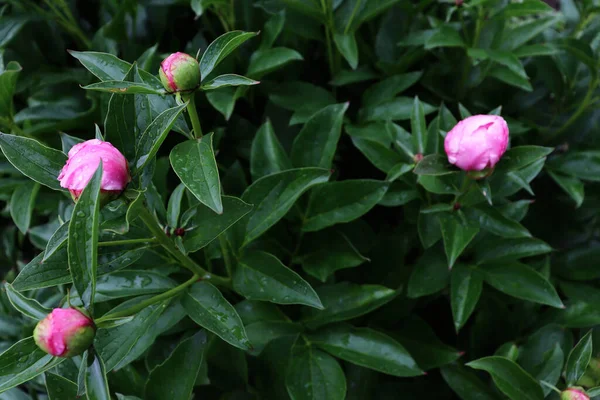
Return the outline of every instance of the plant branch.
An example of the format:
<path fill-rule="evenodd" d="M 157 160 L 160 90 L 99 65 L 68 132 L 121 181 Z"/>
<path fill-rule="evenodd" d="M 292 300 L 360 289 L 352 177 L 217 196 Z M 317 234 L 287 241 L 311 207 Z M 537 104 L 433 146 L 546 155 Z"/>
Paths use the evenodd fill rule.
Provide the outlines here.
<path fill-rule="evenodd" d="M 195 93 L 191 93 L 187 106 L 187 110 L 191 121 L 194 133 L 194 138 L 202 138 L 202 131 L 201 127 L 200 122 L 196 108 L 195 99 Z"/>

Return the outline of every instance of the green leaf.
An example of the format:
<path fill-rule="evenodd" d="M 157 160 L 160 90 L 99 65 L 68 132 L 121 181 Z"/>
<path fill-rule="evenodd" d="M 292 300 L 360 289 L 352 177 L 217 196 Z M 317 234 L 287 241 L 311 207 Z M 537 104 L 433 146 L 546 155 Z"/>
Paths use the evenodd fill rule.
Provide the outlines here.
<path fill-rule="evenodd" d="M 506 217 L 495 208 L 485 205 L 487 206 L 480 205 L 466 210 L 467 215 L 471 217 L 478 223 L 481 228 L 501 237 L 510 238 L 531 237 L 531 235 L 527 229 L 519 223 Z"/>
<path fill-rule="evenodd" d="M 152 370 L 149 376 L 145 389 L 145 394 L 144 398 L 151 400 L 178 399 L 187 399 L 191 398 L 193 389 L 204 358 L 204 352 L 207 345 L 207 339 L 205 331 L 199 331 L 198 333 L 180 342 L 170 356 L 161 364 Z"/>
<path fill-rule="evenodd" d="M 440 371 L 442 376 L 445 381 L 460 398 L 464 400 L 498 400 L 498 396 L 492 391 L 490 387 L 479 379 L 477 375 L 461 365 L 445 365 Z"/>
<path fill-rule="evenodd" d="M 296 51 L 285 47 L 276 47 L 271 49 L 255 51 L 250 59 L 250 63 L 246 74 L 254 78 L 259 78 L 284 66 L 293 61 L 299 61 L 303 60 L 302 55 Z"/>
<path fill-rule="evenodd" d="M 199 63 L 202 80 L 206 79 L 216 66 L 233 51 L 247 40 L 257 35 L 258 34 L 253 32 L 231 31 L 220 36 L 209 45 L 203 55 Z"/>
<path fill-rule="evenodd" d="M 157 321 L 166 307 L 166 303 L 163 303 L 150 306 L 137 313 L 131 321 L 122 325 L 109 329 L 98 329 L 94 343 L 94 347 L 105 362 L 106 371 L 111 371 L 131 355 L 133 350 L 139 342 L 140 344 L 148 331 L 157 329 Z"/>
<path fill-rule="evenodd" d="M 59 375 L 53 373 L 45 372 L 46 388 L 48 395 L 49 400 L 75 400 L 78 398 L 77 393 L 77 384 Z"/>
<path fill-rule="evenodd" d="M 418 175 L 434 176 L 438 176 L 450 174 L 456 172 L 456 169 L 448 162 L 447 157 L 440 154 L 433 154 L 425 156 L 421 161 L 420 160 L 417 164 L 413 172 Z"/>
<path fill-rule="evenodd" d="M 262 321 L 249 324 L 245 327 L 249 338 L 253 346 L 249 354 L 258 355 L 263 351 L 267 344 L 276 339 L 285 336 L 295 335 L 303 331 L 303 327 L 299 324 L 286 321 Z"/>
<path fill-rule="evenodd" d="M 548 168 L 550 168 L 554 171 L 566 175 L 589 181 L 596 182 L 600 181 L 600 151 L 572 151 L 560 157 L 553 158 L 548 164 Z"/>
<path fill-rule="evenodd" d="M 299 168 L 269 175 L 259 179 L 246 189 L 242 197 L 245 202 L 253 204 L 254 208 L 248 219 L 244 243 L 247 244 L 258 237 L 283 217 L 290 209 L 299 197 L 307 190 L 314 185 L 325 182 L 329 179 L 329 171 L 321 168 Z"/>
<path fill-rule="evenodd" d="M 488 75 L 496 79 L 509 85 L 511 85 L 526 91 L 531 92 L 533 89 L 530 82 L 528 78 L 523 76 L 516 73 L 512 70 L 504 66 L 499 65 L 495 65 L 489 70 Z"/>
<path fill-rule="evenodd" d="M 89 90 L 120 94 L 149 94 L 164 95 L 166 90 L 158 90 L 152 86 L 141 82 L 131 82 L 119 80 L 107 80 L 85 86 L 81 89 Z"/>
<path fill-rule="evenodd" d="M 259 48 L 260 50 L 271 48 L 283 29 L 285 22 L 285 12 L 281 12 L 270 16 L 268 21 L 264 25 L 263 29 L 261 32 L 262 39 Z"/>
<path fill-rule="evenodd" d="M 553 349 L 545 354 L 543 366 L 536 375 L 535 378 L 540 381 L 544 381 L 552 385 L 556 385 L 560 379 L 565 357 L 561 347 L 559 343 L 555 343 Z M 542 387 L 545 397 L 553 390 L 546 386 Z"/>
<path fill-rule="evenodd" d="M 206 95 L 207 99 L 212 106 L 224 116 L 225 120 L 229 120 L 232 114 L 237 100 L 240 96 L 240 88 L 227 87 L 212 91 L 209 91 Z"/>
<path fill-rule="evenodd" d="M 366 139 L 360 137 L 352 136 L 352 141 L 355 147 L 377 168 L 385 173 L 389 173 L 396 165 L 405 161 L 405 159 L 397 152 L 384 145 L 377 141 Z"/>
<path fill-rule="evenodd" d="M 503 155 L 500 161 L 495 167 L 496 171 L 515 171 L 523 168 L 547 156 L 554 150 L 553 148 L 537 146 L 518 146 L 510 149 Z"/>
<path fill-rule="evenodd" d="M 204 205 L 200 204 L 187 210 L 183 215 L 181 219 L 181 226 L 186 227 L 186 233 L 183 239 L 184 248 L 189 252 L 194 252 L 200 250 L 206 246 L 241 219 L 252 210 L 252 206 L 235 197 L 222 196 L 223 214 L 216 214 L 210 209 Z"/>
<path fill-rule="evenodd" d="M 585 334 L 571 351 L 568 356 L 565 367 L 565 377 L 567 385 L 570 386 L 574 384 L 582 377 L 585 372 L 587 367 L 590 362 L 592 354 L 592 329 Z"/>
<path fill-rule="evenodd" d="M 295 139 L 292 147 L 291 156 L 293 164 L 297 167 L 319 167 L 329 169 L 331 168 L 333 160 L 341 133 L 342 123 L 344 115 L 350 103 L 329 105 L 313 115 L 306 123 Z"/>
<path fill-rule="evenodd" d="M 296 345 L 288 367 L 285 380 L 288 393 L 293 400 L 311 400 L 315 399 L 344 400 L 346 393 L 346 380 L 343 370 L 335 359 L 326 353 L 308 346 L 300 349 L 296 349 Z"/>
<path fill-rule="evenodd" d="M 314 328 L 331 323 L 351 319 L 370 312 L 389 302 L 396 295 L 395 291 L 386 287 L 378 285 L 361 285 L 344 282 L 339 284 L 320 286 L 316 290 L 325 310 L 307 309 L 303 310 L 303 320 L 309 328 Z"/>
<path fill-rule="evenodd" d="M 213 90 L 224 87 L 237 86 L 246 86 L 259 84 L 260 82 L 246 77 L 234 74 L 225 74 L 216 77 L 207 82 L 199 88 L 204 91 Z"/>
<path fill-rule="evenodd" d="M 507 68 L 515 75 L 528 80 L 527 74 L 520 60 L 511 52 L 497 50 L 473 48 L 469 48 L 467 51 L 469 57 L 480 60 L 489 60 L 499 64 Z"/>
<path fill-rule="evenodd" d="M 451 306 L 455 329 L 458 332 L 464 325 L 474 311 L 483 289 L 483 278 L 472 268 L 458 263 L 451 271 L 450 294 Z"/>
<path fill-rule="evenodd" d="M 75 206 L 69 223 L 68 256 L 68 264 L 71 277 L 85 307 L 89 309 L 93 306 L 98 265 L 98 239 L 99 231 L 100 188 L 103 171 L 102 161 L 100 160 L 98 168 L 81 194 Z"/>
<path fill-rule="evenodd" d="M 511 28 L 512 29 L 505 30 L 502 38 L 500 42 L 503 49 L 510 50 L 516 49 L 529 41 L 548 29 L 550 27 L 562 20 L 562 17 L 557 15 L 543 17 L 532 19 L 528 19 L 524 22 Z"/>
<path fill-rule="evenodd" d="M 389 100 L 393 100 L 395 96 L 396 96 L 415 84 L 423 76 L 423 71 L 417 71 L 402 74 L 394 75 L 378 82 L 369 87 L 362 95 L 362 102 L 363 106 L 374 106 Z"/>
<path fill-rule="evenodd" d="M 10 283 L 6 283 L 5 286 L 7 296 L 14 308 L 23 314 L 37 321 L 44 319 L 52 310 L 41 305 L 37 300 L 28 298 L 21 294 L 20 292 L 16 291 Z"/>
<path fill-rule="evenodd" d="M 369 105 L 362 108 L 359 112 L 359 118 L 364 122 L 376 121 L 403 120 L 410 120 L 414 103 L 414 98 L 400 96 L 393 99 L 387 100 L 378 104 L 373 106 Z M 428 103 L 421 102 L 424 110 L 424 114 L 427 115 L 435 111 L 437 109 Z"/>
<path fill-rule="evenodd" d="M 67 160 L 67 156 L 60 151 L 45 146 L 33 139 L 17 136 L 4 134 L 0 132 L 0 148 L 10 163 L 23 174 L 35 181 L 55 190 L 65 190 L 60 187 L 58 179 L 60 173 Z"/>
<path fill-rule="evenodd" d="M 7 64 L 5 69 L 2 65 L 1 54 L 0 56 L 0 90 L 1 88 L 0 97 L 0 117 L 5 117 L 12 121 L 14 114 L 13 98 L 17 85 L 17 79 L 22 69 L 19 63 L 12 61 Z"/>
<path fill-rule="evenodd" d="M 551 170 L 546 170 L 551 177 L 573 200 L 578 208 L 583 204 L 584 198 L 584 184 L 579 179 L 562 175 L 554 172 Z"/>
<path fill-rule="evenodd" d="M 493 356 L 482 358 L 471 362 L 466 365 L 472 368 L 489 372 L 498 389 L 512 400 L 542 400 L 544 397 L 542 389 L 539 383 L 530 375 L 518 365 L 512 361 L 502 357 Z"/>
<path fill-rule="evenodd" d="M 535 238 L 518 238 L 514 239 L 506 239 L 502 240 L 494 239 L 494 246 L 488 246 L 480 243 L 475 249 L 477 263 L 481 263 L 493 261 L 501 261 L 514 260 L 527 257 L 544 254 L 552 251 L 552 248 L 544 242 Z"/>
<path fill-rule="evenodd" d="M 513 49 L 513 54 L 519 58 L 541 56 L 551 56 L 556 54 L 560 51 L 558 48 L 550 44 L 544 43 L 536 43 L 534 44 L 522 46 L 514 50 Z"/>
<path fill-rule="evenodd" d="M 253 181 L 264 176 L 290 169 L 292 168 L 290 160 L 274 131 L 270 120 L 267 120 L 258 130 L 252 142 L 250 161 L 250 170 Z"/>
<path fill-rule="evenodd" d="M 446 24 L 440 24 L 439 28 L 428 38 L 425 44 L 425 49 L 431 49 L 439 47 L 467 47 L 459 32 L 454 29 L 450 26 Z"/>
<path fill-rule="evenodd" d="M 213 134 L 211 133 L 199 139 L 186 141 L 177 145 L 172 149 L 169 157 L 172 165 L 173 169 L 186 187 L 201 203 L 205 205 L 218 214 L 223 214 L 223 206 L 221 198 L 221 188 L 218 170 L 213 149 Z"/>
<path fill-rule="evenodd" d="M 414 100 L 413 109 L 411 115 L 411 124 L 412 136 L 414 144 L 414 149 L 416 149 L 417 153 L 422 154 L 424 153 L 427 146 L 427 129 L 424 112 L 424 108 L 417 95 Z"/>
<path fill-rule="evenodd" d="M 427 252 L 418 259 L 415 266 L 412 271 L 408 283 L 406 295 L 410 298 L 416 298 L 433 294 L 445 288 L 449 283 L 450 272 L 444 258 L 443 254 L 435 252 Z"/>
<path fill-rule="evenodd" d="M 111 400 L 110 392 L 108 384 L 107 371 L 104 363 L 99 355 L 91 353 L 90 349 L 83 357 L 83 363 L 86 363 L 86 368 L 84 372 L 84 382 L 86 393 L 86 397 L 91 400 Z"/>
<path fill-rule="evenodd" d="M 181 203 L 183 196 L 185 193 L 185 186 L 182 182 L 174 189 L 169 198 L 167 209 L 167 223 L 169 227 L 175 228 L 179 227 L 179 219 L 181 208 Z"/>
<path fill-rule="evenodd" d="M 349 180 L 338 182 L 330 182 L 314 188 L 312 192 L 302 228 L 303 231 L 317 231 L 333 225 L 352 221 L 360 217 L 365 214 L 375 206 L 384 196 L 389 186 L 389 182 L 370 180 Z"/>
<path fill-rule="evenodd" d="M 186 103 L 166 110 L 159 115 L 148 125 L 146 129 L 139 138 L 136 145 L 135 168 L 135 174 L 140 173 L 149 162 L 153 159 L 178 117 L 186 106 Z"/>
<path fill-rule="evenodd" d="M 280 304 L 301 304 L 320 309 L 324 308 L 311 285 L 293 271 L 284 265 L 274 256 L 268 253 L 255 251 L 243 255 L 234 272 L 232 279 L 235 290 L 248 299 L 253 300 L 269 301 Z"/>
<path fill-rule="evenodd" d="M 456 217 L 452 215 L 445 215 L 440 217 L 440 227 L 441 229 L 445 252 L 448 260 L 448 267 L 451 268 L 468 245 L 479 231 L 479 226 L 468 222 L 461 218 Z"/>
<path fill-rule="evenodd" d="M 10 212 L 12 219 L 19 230 L 25 235 L 29 229 L 38 191 L 40 187 L 39 183 L 33 182 L 27 182 L 17 187 L 12 194 L 10 202 Z"/>
<path fill-rule="evenodd" d="M 526 0 L 521 3 L 510 3 L 501 11 L 501 16 L 505 18 L 518 17 L 527 16 L 531 14 L 538 14 L 548 12 L 554 12 L 554 9 L 544 2 L 540 0 Z"/>
<path fill-rule="evenodd" d="M 108 105 L 108 109 L 105 120 L 104 129 L 108 140 L 118 148 L 129 161 L 133 162 L 135 158 L 136 148 L 136 142 L 145 128 L 138 125 L 138 111 L 143 115 L 143 110 L 135 110 L 140 96 L 120 96 L 115 94 L 110 97 Z M 131 68 L 123 79 L 135 80 L 135 68 Z M 147 113 L 151 110 L 145 110 Z"/>
<path fill-rule="evenodd" d="M 338 324 L 309 335 L 310 342 L 340 359 L 390 375 L 402 377 L 410 377 L 423 375 L 423 371 L 418 367 L 415 361 L 406 349 L 399 343 L 390 337 L 384 334 L 369 328 L 355 328 L 346 324 Z"/>
<path fill-rule="evenodd" d="M 348 33 L 344 34 L 335 32 L 333 35 L 334 42 L 337 48 L 340 53 L 348 63 L 352 69 L 356 69 L 358 65 L 358 49 L 356 39 L 354 33 Z"/>
<path fill-rule="evenodd" d="M 71 50 L 68 52 L 80 61 L 84 67 L 101 80 L 105 81 L 109 80 L 122 81 L 131 67 L 131 64 L 124 61 L 111 54 L 98 52 L 79 52 Z"/>
<path fill-rule="evenodd" d="M 541 274 L 528 266 L 517 262 L 500 262 L 502 263 L 487 264 L 481 267 L 480 269 L 486 282 L 498 290 L 511 296 L 518 298 L 552 306 L 558 308 L 563 308 L 565 307 L 552 284 Z"/>
<path fill-rule="evenodd" d="M 44 372 L 53 368 L 62 362 L 64 358 L 55 358 L 41 350 L 36 344 L 32 336 L 19 341 L 5 351 L 0 356 L 0 393 L 22 384 L 34 378 Z"/>
<path fill-rule="evenodd" d="M 248 339 L 242 322 L 239 316 L 233 307 L 223 296 L 219 290 L 212 285 L 206 282 L 200 282 L 191 286 L 189 290 L 183 297 L 182 303 L 189 317 L 195 322 L 206 329 L 214 333 L 222 339 L 230 344 L 243 350 L 249 349 L 251 345 Z"/>

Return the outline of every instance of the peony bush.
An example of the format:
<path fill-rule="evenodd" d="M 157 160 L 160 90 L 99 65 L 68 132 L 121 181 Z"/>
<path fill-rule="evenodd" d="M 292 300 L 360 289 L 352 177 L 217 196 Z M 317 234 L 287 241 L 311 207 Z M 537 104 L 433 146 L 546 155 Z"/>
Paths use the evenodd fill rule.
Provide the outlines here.
<path fill-rule="evenodd" d="M 600 0 L 481 0 L 145 0 L 141 1 L 5 0 L 0 3 L 0 265 L 0 398 L 12 400 L 129 400 L 250 399 L 333 400 L 435 399 L 444 400 L 600 400 L 600 248 L 598 238 L 600 155 L 599 127 Z"/>

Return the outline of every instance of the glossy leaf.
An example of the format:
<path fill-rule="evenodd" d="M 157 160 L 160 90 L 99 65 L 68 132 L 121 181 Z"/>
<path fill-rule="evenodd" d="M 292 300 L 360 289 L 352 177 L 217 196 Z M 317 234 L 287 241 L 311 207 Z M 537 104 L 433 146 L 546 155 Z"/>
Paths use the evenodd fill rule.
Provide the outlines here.
<path fill-rule="evenodd" d="M 60 172 L 67 160 L 66 155 L 60 151 L 45 146 L 33 139 L 17 136 L 4 134 L 0 132 L 0 148 L 10 163 L 23 174 L 37 182 L 55 190 L 63 190 L 60 186 L 58 179 Z"/>
<path fill-rule="evenodd" d="M 427 130 L 424 112 L 424 108 L 420 101 L 418 97 L 415 97 L 414 102 L 413 109 L 411 115 L 411 130 L 414 144 L 413 145 L 416 150 L 419 154 L 423 154 L 427 146 Z"/>
<path fill-rule="evenodd" d="M 188 399 L 192 394 L 193 389 L 204 358 L 204 353 L 207 342 L 206 332 L 200 330 L 198 333 L 180 342 L 168 359 L 151 371 L 145 390 L 147 399 Z"/>
<path fill-rule="evenodd" d="M 221 198 L 221 189 L 218 170 L 213 148 L 213 134 L 209 134 L 199 139 L 187 141 L 181 143 L 174 147 L 169 156 L 173 169 L 190 192 L 202 203 L 218 214 L 223 214 L 223 206 Z"/>
<path fill-rule="evenodd" d="M 261 177 L 292 168 L 289 158 L 282 146 L 274 131 L 270 120 L 267 120 L 258 130 L 252 144 L 250 162 L 250 171 L 253 178 L 255 180 Z"/>
<path fill-rule="evenodd" d="M 454 216 L 442 216 L 440 219 L 440 226 L 444 243 L 444 247 L 448 262 L 448 267 L 451 268 L 468 245 L 479 231 L 479 226 L 468 222 Z"/>
<path fill-rule="evenodd" d="M 434 154 L 425 156 L 422 160 L 418 162 L 413 172 L 418 175 L 435 176 L 445 175 L 450 174 L 456 171 L 452 165 L 447 162 L 447 157 L 443 156 L 439 154 Z"/>
<path fill-rule="evenodd" d="M 150 94 L 165 95 L 165 90 L 158 90 L 152 86 L 141 82 L 130 82 L 119 80 L 106 80 L 104 81 L 84 86 L 83 89 L 119 94 Z"/>
<path fill-rule="evenodd" d="M 156 117 L 141 135 L 136 145 L 135 168 L 136 173 L 141 172 L 146 165 L 151 161 L 158 151 L 161 145 L 177 119 L 187 105 L 183 104 L 166 110 Z"/>
<path fill-rule="evenodd" d="M 98 251 L 100 196 L 100 188 L 103 170 L 101 161 L 98 168 L 81 194 L 74 208 L 69 225 L 68 254 L 68 262 L 69 270 L 75 286 L 84 305 L 88 309 L 93 307 L 95 293 L 98 264 Z"/>
<path fill-rule="evenodd" d="M 88 70 L 102 81 L 111 80 L 122 81 L 132 65 L 111 54 L 98 52 L 79 52 L 70 50 L 69 53 L 80 61 Z"/>
<path fill-rule="evenodd" d="M 247 86 L 259 84 L 260 82 L 254 80 L 243 76 L 232 74 L 225 74 L 216 77 L 207 82 L 202 85 L 200 89 L 205 91 L 218 89 L 219 88 L 233 86 Z"/>
<path fill-rule="evenodd" d="M 250 63 L 246 74 L 254 78 L 259 78 L 284 66 L 291 62 L 304 60 L 303 59 L 302 55 L 296 51 L 285 47 L 278 47 L 265 50 L 261 50 L 254 52 L 250 60 Z"/>
<path fill-rule="evenodd" d="M 340 182 L 333 182 L 321 185 L 313 189 L 307 211 L 304 218 L 304 222 L 302 227 L 303 231 L 315 231 L 320 230 L 332 225 L 340 223 L 349 222 L 362 216 L 375 206 L 384 196 L 389 186 L 388 182 L 371 180 L 349 180 Z"/>
<path fill-rule="evenodd" d="M 474 311 L 483 289 L 483 279 L 477 271 L 469 267 L 462 264 L 457 264 L 452 270 L 451 274 L 450 289 L 450 296 L 453 319 L 454 319 L 454 326 L 457 332 L 461 329 Z"/>
<path fill-rule="evenodd" d="M 253 32 L 231 31 L 220 36 L 211 43 L 206 49 L 201 58 L 199 63 L 202 80 L 206 79 L 216 66 L 233 51 L 247 40 L 257 35 L 258 34 Z"/>
<path fill-rule="evenodd" d="M 243 350 L 249 349 L 251 345 L 248 339 L 242 322 L 239 316 L 233 307 L 223 296 L 217 288 L 206 282 L 199 282 L 190 287 L 189 291 L 183 297 L 182 303 L 187 313 L 192 320 L 201 326 L 215 334 L 230 344 Z"/>
<path fill-rule="evenodd" d="M 254 209 L 249 215 L 244 242 L 246 244 L 257 238 L 278 221 L 288 212 L 300 195 L 314 185 L 325 182 L 329 179 L 329 171 L 321 168 L 299 168 L 269 175 L 261 178 L 248 187 L 242 196 L 243 201 L 254 205 Z"/>
<path fill-rule="evenodd" d="M 330 400 L 344 400 L 346 393 L 346 381 L 343 370 L 334 358 L 320 350 L 309 347 L 303 347 L 292 358 L 287 370 L 287 375 L 285 380 L 288 393 L 293 400 L 327 399 Z"/>
<path fill-rule="evenodd" d="M 478 376 L 467 368 L 457 365 L 448 365 L 441 368 L 441 374 L 444 380 L 461 399 L 471 399 L 474 395 L 477 400 L 498 400 L 498 396 L 491 390 L 488 385 L 481 381 Z"/>
<path fill-rule="evenodd" d="M 581 206 L 584 200 L 584 184 L 579 179 L 562 175 L 554 172 L 550 170 L 547 171 L 550 176 L 574 201 L 577 208 Z"/>
<path fill-rule="evenodd" d="M 345 360 L 386 374 L 403 377 L 419 376 L 423 374 L 413 358 L 401 344 L 384 334 L 369 328 L 355 328 L 349 325 L 339 324 L 314 333 L 308 337 L 311 342 L 334 356 Z"/>
<path fill-rule="evenodd" d="M 109 386 L 108 385 L 107 371 L 103 362 L 99 355 L 96 354 L 92 355 L 89 350 L 86 356 L 83 357 L 83 362 L 87 362 L 87 367 L 84 373 L 84 379 L 87 398 L 91 400 L 109 400 L 111 399 Z"/>
<path fill-rule="evenodd" d="M 35 182 L 31 182 L 19 186 L 16 188 L 11 197 L 10 204 L 10 214 L 15 224 L 22 233 L 26 234 L 30 226 L 32 215 L 40 185 Z"/>
<path fill-rule="evenodd" d="M 6 283 L 5 287 L 8 298 L 15 309 L 16 309 L 23 314 L 37 321 L 44 319 L 52 310 L 41 305 L 37 300 L 28 298 L 21 293 L 15 290 L 11 284 Z"/>
<path fill-rule="evenodd" d="M 319 298 L 311 286 L 295 272 L 284 265 L 274 256 L 265 252 L 251 252 L 243 255 L 238 264 L 232 277 L 235 290 L 248 299 L 268 301 L 280 304 L 301 304 L 320 309 L 324 308 Z"/>
<path fill-rule="evenodd" d="M 540 384 L 530 375 L 518 365 L 506 358 L 494 356 L 479 359 L 471 362 L 466 365 L 472 368 L 489 372 L 498 389 L 512 400 L 542 400 L 544 397 Z"/>
<path fill-rule="evenodd" d="M 337 48 L 340 53 L 348 63 L 352 69 L 356 69 L 358 65 L 358 49 L 356 39 L 354 33 L 339 34 L 341 33 L 334 33 L 333 36 L 334 42 Z"/>
<path fill-rule="evenodd" d="M 48 393 L 49 400 L 77 400 L 77 384 L 59 375 L 53 373 L 47 372 L 45 374 L 46 385 L 46 389 Z"/>
<path fill-rule="evenodd" d="M 185 249 L 190 252 L 195 252 L 208 245 L 221 234 L 239 221 L 254 208 L 250 205 L 235 197 L 222 196 L 223 214 L 217 214 L 206 206 L 199 204 L 187 210 L 181 217 L 181 225 L 186 227 L 186 232 L 183 241 Z"/>
<path fill-rule="evenodd" d="M 304 323 L 310 327 L 318 327 L 329 323 L 351 319 L 367 313 L 376 309 L 390 301 L 397 294 L 394 290 L 378 285 L 359 285 L 345 282 L 332 285 L 319 286 L 316 290 L 324 308 L 323 310 L 309 309 L 304 310 L 303 319 Z"/>
<path fill-rule="evenodd" d="M 331 168 L 333 160 L 341 133 L 343 117 L 348 107 L 348 103 L 329 106 L 314 114 L 306 123 L 300 132 L 295 138 L 291 153 L 291 158 L 295 167 L 317 167 L 329 169 Z"/>
<path fill-rule="evenodd" d="M 493 247 L 481 246 L 481 243 L 476 249 L 476 258 L 479 263 L 495 261 L 500 261 L 513 260 L 547 253 L 553 250 L 548 244 L 538 239 L 532 238 L 518 238 L 514 239 L 495 240 L 495 243 Z"/>
<path fill-rule="evenodd" d="M 592 331 L 588 331 L 571 351 L 568 356 L 565 367 L 565 378 L 568 386 L 575 384 L 584 374 L 592 356 Z"/>
<path fill-rule="evenodd" d="M 559 308 L 565 308 L 561 300 L 553 286 L 543 275 L 526 265 L 516 262 L 500 262 L 502 263 L 487 264 L 481 267 L 480 269 L 486 282 L 495 288 L 511 296 Z"/>

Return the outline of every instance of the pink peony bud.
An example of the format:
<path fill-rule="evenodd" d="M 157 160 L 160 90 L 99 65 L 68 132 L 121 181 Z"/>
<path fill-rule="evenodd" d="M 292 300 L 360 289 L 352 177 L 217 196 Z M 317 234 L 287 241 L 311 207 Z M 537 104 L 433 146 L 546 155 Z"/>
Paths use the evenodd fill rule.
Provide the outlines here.
<path fill-rule="evenodd" d="M 55 308 L 48 316 L 37 324 L 34 331 L 34 339 L 36 343 L 42 350 L 51 355 L 59 357 L 71 357 L 81 354 L 92 345 L 95 334 L 95 326 L 92 320 L 78 310 L 71 308 L 65 309 L 59 308 Z"/>
<path fill-rule="evenodd" d="M 116 196 L 122 192 L 131 178 L 130 177 L 127 161 L 123 155 L 110 143 L 101 141 L 97 139 L 93 139 L 74 145 L 68 153 L 68 160 L 58 177 L 61 187 L 67 188 L 75 201 L 77 200 L 97 169 L 101 158 L 103 165 L 103 172 L 101 184 L 101 191 L 105 196 L 112 197 Z"/>
<path fill-rule="evenodd" d="M 501 117 L 493 115 L 476 115 L 467 118 L 461 121 L 453 128 L 448 133 L 445 139 L 445 149 L 449 162 L 466 171 L 480 171 L 487 168 L 493 168 L 507 149 L 509 134 L 508 127 L 505 120 Z"/>
<path fill-rule="evenodd" d="M 590 400 L 590 398 L 581 387 L 571 387 L 561 392 L 560 399 L 563 400 Z"/>
<path fill-rule="evenodd" d="M 199 86 L 201 78 L 199 64 L 195 58 L 185 53 L 178 52 L 172 54 L 162 61 L 159 71 L 161 81 L 165 89 L 170 92 L 191 91 L 195 89 Z"/>

